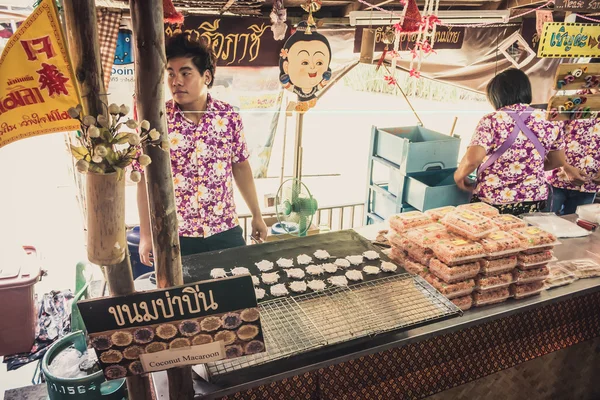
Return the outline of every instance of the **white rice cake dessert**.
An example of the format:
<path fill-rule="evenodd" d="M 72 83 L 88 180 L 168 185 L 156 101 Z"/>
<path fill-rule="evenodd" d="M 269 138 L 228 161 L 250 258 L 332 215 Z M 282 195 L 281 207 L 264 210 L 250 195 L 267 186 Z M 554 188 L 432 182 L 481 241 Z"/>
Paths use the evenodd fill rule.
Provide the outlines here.
<path fill-rule="evenodd" d="M 297 261 L 299 265 L 307 265 L 311 263 L 313 258 L 305 254 L 302 254 L 297 257 Z"/>
<path fill-rule="evenodd" d="M 316 291 L 324 290 L 326 287 L 326 285 L 324 281 L 320 280 L 310 280 L 307 285 L 311 290 Z"/>
<path fill-rule="evenodd" d="M 324 263 L 326 264 L 322 264 L 321 266 L 325 272 L 332 274 L 338 271 L 338 266 L 333 263 Z"/>
<path fill-rule="evenodd" d="M 266 293 L 266 291 L 264 289 L 260 288 L 255 288 L 255 293 L 257 300 L 260 300 L 264 298 Z"/>
<path fill-rule="evenodd" d="M 347 260 L 353 265 L 357 266 L 363 263 L 363 256 L 361 255 L 353 255 L 351 256 L 347 256 L 346 259 Z"/>
<path fill-rule="evenodd" d="M 211 278 L 216 279 L 224 278 L 227 277 L 227 272 L 222 268 L 215 268 L 211 270 L 210 274 Z"/>
<path fill-rule="evenodd" d="M 324 273 L 322 266 L 318 265 L 308 265 L 310 266 L 306 267 L 306 273 L 307 273 L 314 276 L 321 275 Z"/>
<path fill-rule="evenodd" d="M 235 276 L 250 275 L 250 272 L 248 268 L 242 267 L 236 267 L 231 270 L 232 275 Z"/>
<path fill-rule="evenodd" d="M 285 271 L 287 274 L 288 278 L 295 279 L 303 279 L 305 276 L 305 272 L 303 269 L 299 268 L 289 268 L 291 269 L 286 269 Z"/>
<path fill-rule="evenodd" d="M 348 280 L 355 281 L 361 281 L 363 280 L 363 276 L 361 271 L 353 270 L 348 270 L 345 275 Z"/>
<path fill-rule="evenodd" d="M 307 288 L 307 286 L 306 282 L 302 281 L 294 281 L 289 284 L 289 287 L 292 292 L 298 293 L 302 293 L 306 292 Z"/>
<path fill-rule="evenodd" d="M 376 275 L 380 273 L 381 271 L 379 267 L 373 266 L 366 266 L 363 268 L 363 272 L 368 275 Z"/>
<path fill-rule="evenodd" d="M 270 290 L 271 294 L 275 297 L 280 297 L 288 295 L 289 293 L 285 285 L 283 284 L 278 284 L 271 286 Z"/>
<path fill-rule="evenodd" d="M 265 273 L 261 274 L 261 277 L 264 284 L 271 285 L 277 283 L 279 280 L 280 276 L 278 272 L 275 272 L 271 273 Z"/>
<path fill-rule="evenodd" d="M 383 261 L 381 264 L 381 270 L 385 272 L 396 272 L 397 268 L 397 264 L 396 266 L 394 263 L 386 261 Z"/>
<path fill-rule="evenodd" d="M 292 259 L 281 258 L 276 261 L 277 265 L 282 268 L 288 268 L 292 267 L 294 263 Z"/>
<path fill-rule="evenodd" d="M 351 262 L 346 259 L 339 258 L 335 260 L 334 264 L 341 268 L 347 268 L 351 266 Z"/>
<path fill-rule="evenodd" d="M 266 260 L 262 260 L 259 262 L 254 264 L 258 267 L 257 268 L 262 272 L 267 272 L 273 269 L 274 265 L 274 263 L 270 261 Z"/>
<path fill-rule="evenodd" d="M 368 260 L 376 260 L 380 258 L 380 256 L 378 252 L 373 250 L 368 250 L 363 253 L 363 257 L 367 259 Z"/>
<path fill-rule="evenodd" d="M 317 250 L 314 254 L 315 258 L 316 258 L 319 260 L 326 260 L 330 258 L 331 257 L 329 253 L 325 250 Z"/>
<path fill-rule="evenodd" d="M 345 276 L 333 276 L 329 278 L 328 279 L 329 283 L 333 285 L 333 286 L 344 287 L 348 285 L 348 281 Z"/>

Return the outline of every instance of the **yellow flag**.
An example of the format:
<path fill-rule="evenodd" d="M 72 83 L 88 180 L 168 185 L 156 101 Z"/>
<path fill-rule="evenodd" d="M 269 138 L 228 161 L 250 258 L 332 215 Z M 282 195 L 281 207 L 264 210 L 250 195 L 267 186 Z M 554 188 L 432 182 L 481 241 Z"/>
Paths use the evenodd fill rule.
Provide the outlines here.
<path fill-rule="evenodd" d="M 81 103 L 76 82 L 73 75 L 54 0 L 42 0 L 33 12 L 21 25 L 7 43 L 0 59 L 0 147 L 20 139 L 49 133 L 75 130 L 79 128 L 79 123 L 68 115 L 67 109 Z"/>

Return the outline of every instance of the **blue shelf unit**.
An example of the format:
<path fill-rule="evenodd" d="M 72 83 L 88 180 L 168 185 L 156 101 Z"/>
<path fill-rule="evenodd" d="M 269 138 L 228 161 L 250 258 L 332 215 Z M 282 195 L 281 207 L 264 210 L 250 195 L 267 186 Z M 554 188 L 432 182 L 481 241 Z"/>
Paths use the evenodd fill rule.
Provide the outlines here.
<path fill-rule="evenodd" d="M 392 128 L 378 128 L 374 126 L 372 130 L 368 166 L 368 177 L 365 210 L 365 224 L 371 224 L 383 221 L 394 214 L 417 210 L 422 211 L 443 206 L 463 204 L 469 201 L 469 195 L 461 191 L 454 183 L 453 174 L 457 167 L 460 139 L 439 133 L 419 126 Z M 374 174 L 376 168 L 378 172 L 386 171 L 382 174 Z"/>

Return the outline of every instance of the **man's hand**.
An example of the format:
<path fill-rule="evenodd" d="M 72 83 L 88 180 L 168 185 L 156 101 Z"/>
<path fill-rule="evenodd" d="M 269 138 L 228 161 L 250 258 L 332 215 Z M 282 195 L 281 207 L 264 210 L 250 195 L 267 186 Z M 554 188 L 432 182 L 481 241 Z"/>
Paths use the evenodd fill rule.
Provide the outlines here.
<path fill-rule="evenodd" d="M 592 182 L 598 185 L 600 185 L 600 171 L 599 171 L 593 176 L 592 181 Z"/>
<path fill-rule="evenodd" d="M 580 186 L 585 184 L 590 178 L 582 171 L 570 165 L 566 165 L 563 169 L 568 181 L 576 186 Z"/>
<path fill-rule="evenodd" d="M 151 237 L 147 236 L 141 236 L 138 250 L 141 262 L 145 265 L 152 267 L 153 265 L 153 257 L 152 250 L 153 250 L 152 246 L 153 246 Z"/>
<path fill-rule="evenodd" d="M 457 178 L 459 177 L 455 177 L 455 182 L 458 187 L 462 190 L 466 192 L 472 193 L 475 189 L 476 187 L 475 182 L 474 182 L 470 179 L 467 177 L 460 179 Z"/>
<path fill-rule="evenodd" d="M 252 232 L 251 233 L 252 237 L 262 242 L 267 239 L 267 233 L 268 229 L 262 217 L 258 216 L 259 217 L 253 217 L 251 223 Z"/>

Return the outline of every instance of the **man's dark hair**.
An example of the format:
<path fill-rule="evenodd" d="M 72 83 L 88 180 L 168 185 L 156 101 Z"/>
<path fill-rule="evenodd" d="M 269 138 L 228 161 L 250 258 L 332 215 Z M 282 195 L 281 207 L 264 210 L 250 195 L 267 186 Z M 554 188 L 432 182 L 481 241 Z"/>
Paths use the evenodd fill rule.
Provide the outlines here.
<path fill-rule="evenodd" d="M 515 104 L 530 104 L 532 100 L 532 93 L 531 84 L 526 74 L 520 70 L 512 68 L 497 75 L 491 80 L 487 86 L 487 97 L 490 102 L 497 109 Z"/>
<path fill-rule="evenodd" d="M 208 70 L 211 75 L 211 79 L 208 85 L 209 89 L 213 85 L 214 81 L 216 66 L 216 57 L 212 49 L 203 41 L 194 41 L 189 39 L 188 35 L 182 34 L 176 34 L 166 43 L 166 55 L 167 61 L 173 58 L 177 58 L 182 57 L 191 58 L 194 65 L 201 74 Z"/>

